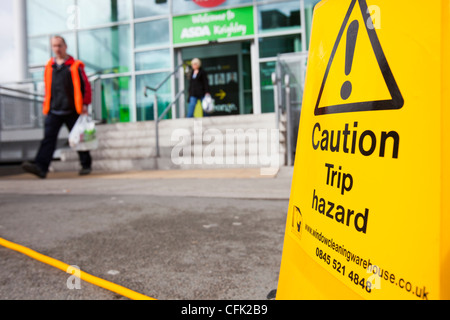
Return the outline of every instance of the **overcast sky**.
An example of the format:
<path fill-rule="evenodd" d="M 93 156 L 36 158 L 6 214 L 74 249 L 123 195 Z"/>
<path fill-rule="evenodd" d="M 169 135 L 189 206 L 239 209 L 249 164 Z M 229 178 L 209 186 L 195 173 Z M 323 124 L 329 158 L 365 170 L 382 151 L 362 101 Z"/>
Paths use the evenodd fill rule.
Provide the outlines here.
<path fill-rule="evenodd" d="M 13 0 L 0 0 L 0 83 L 11 81 L 15 81 L 16 79 L 14 72 L 15 66 L 15 49 L 14 40 L 13 19 Z"/>

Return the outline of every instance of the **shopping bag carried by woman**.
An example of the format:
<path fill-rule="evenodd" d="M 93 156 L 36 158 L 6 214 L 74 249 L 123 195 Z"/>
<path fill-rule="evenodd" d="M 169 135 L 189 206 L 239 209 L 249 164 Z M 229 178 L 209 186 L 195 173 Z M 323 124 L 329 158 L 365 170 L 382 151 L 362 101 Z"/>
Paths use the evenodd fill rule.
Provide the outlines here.
<path fill-rule="evenodd" d="M 212 98 L 210 94 L 206 94 L 205 97 L 202 102 L 203 111 L 207 113 L 207 114 L 211 114 L 214 113 L 215 105 L 215 100 L 213 99 Z"/>

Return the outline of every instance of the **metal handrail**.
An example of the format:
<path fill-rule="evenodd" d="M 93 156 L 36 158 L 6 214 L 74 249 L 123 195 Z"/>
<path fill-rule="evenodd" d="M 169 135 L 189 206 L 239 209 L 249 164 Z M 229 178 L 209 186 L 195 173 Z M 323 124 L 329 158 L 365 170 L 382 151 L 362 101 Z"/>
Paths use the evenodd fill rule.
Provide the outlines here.
<path fill-rule="evenodd" d="M 102 112 L 102 80 L 110 77 L 110 74 L 105 74 L 103 70 L 99 70 L 94 72 L 87 75 L 88 80 L 91 84 L 92 90 L 92 102 L 89 108 L 89 112 L 92 116 L 94 121 L 100 124 L 106 123 L 106 120 L 103 119 Z"/>
<path fill-rule="evenodd" d="M 111 75 L 105 74 L 103 70 L 98 70 L 92 73 L 87 74 L 88 81 L 92 84 L 92 97 L 93 97 L 91 105 L 89 107 L 89 111 L 92 115 L 94 120 L 99 123 L 103 123 L 102 114 L 101 86 L 101 80 Z M 35 79 L 28 79 L 23 81 L 6 83 L 0 83 L 0 90 L 5 90 L 18 94 L 22 95 L 33 96 L 33 98 L 29 98 L 41 102 L 42 102 L 45 97 L 45 95 L 39 92 L 22 90 L 10 88 L 9 86 L 14 85 L 19 85 L 32 84 L 36 85 L 36 83 L 45 80 L 43 79 L 38 81 Z M 2 95 L 8 95 L 5 91 L 5 93 L 1 92 Z"/>
<path fill-rule="evenodd" d="M 0 131 L 21 130 L 28 130 L 42 127 L 42 115 L 40 112 L 40 106 L 44 100 L 44 96 L 39 93 L 16 89 L 0 86 Z M 12 117 L 8 116 L 7 110 L 13 111 L 10 109 L 4 109 L 14 107 L 15 116 Z M 24 106 L 31 109 L 18 108 L 15 107 L 24 107 Z"/>
<path fill-rule="evenodd" d="M 164 86 L 165 83 L 170 80 L 173 76 L 178 77 L 178 72 L 184 65 L 180 65 L 175 68 L 173 72 L 168 75 L 159 85 L 155 87 L 145 86 L 144 89 L 144 96 L 148 98 L 147 91 L 149 90 L 153 91 L 154 95 L 154 105 L 153 109 L 154 113 L 155 129 L 155 139 L 156 157 L 159 158 L 160 156 L 159 131 L 159 124 L 169 111 L 178 101 L 183 94 L 184 96 L 184 89 L 177 93 L 174 100 L 166 107 L 161 115 L 159 115 L 158 104 L 158 98 L 157 94 L 159 89 Z"/>
<path fill-rule="evenodd" d="M 280 115 L 283 114 L 286 132 L 286 164 L 291 167 L 294 163 L 297 138 L 298 133 L 297 128 L 298 124 L 299 110 L 302 104 L 301 100 L 297 96 L 294 100 L 292 94 L 296 95 L 303 88 L 304 82 L 304 76 L 291 69 L 286 63 L 297 63 L 304 63 L 308 56 L 307 52 L 302 53 L 288 54 L 279 54 L 277 57 L 277 63 L 275 71 L 272 75 L 272 81 L 274 93 L 275 112 L 277 113 L 277 122 L 282 120 L 281 119 Z M 303 72 L 303 68 L 300 68 L 299 72 Z"/>
<path fill-rule="evenodd" d="M 18 93 L 23 94 L 35 96 L 35 97 L 39 97 L 44 98 L 45 96 L 43 94 L 35 92 L 28 91 L 16 89 L 6 87 L 2 86 L 0 86 L 0 90 L 4 90 Z"/>
<path fill-rule="evenodd" d="M 166 77 L 158 86 L 154 88 L 149 86 L 145 86 L 144 89 L 144 96 L 147 97 L 147 91 L 150 90 L 154 92 L 157 92 L 166 82 L 172 78 L 172 76 L 176 75 L 176 74 L 183 65 L 180 65 L 176 67 L 172 73 L 167 76 Z"/>
<path fill-rule="evenodd" d="M 294 162 L 292 148 L 293 148 L 292 144 L 293 134 L 292 130 L 291 111 L 291 90 L 290 75 L 286 74 L 284 78 L 285 90 L 286 98 L 285 102 L 286 106 L 286 117 L 288 120 L 286 124 L 287 136 L 287 166 L 293 166 L 293 160 Z"/>
<path fill-rule="evenodd" d="M 169 111 L 173 106 L 174 104 L 178 102 L 179 98 L 183 95 L 185 94 L 183 93 L 185 92 L 181 91 L 175 96 L 174 102 L 173 100 L 165 109 L 158 118 L 158 122 L 162 121 Z"/>

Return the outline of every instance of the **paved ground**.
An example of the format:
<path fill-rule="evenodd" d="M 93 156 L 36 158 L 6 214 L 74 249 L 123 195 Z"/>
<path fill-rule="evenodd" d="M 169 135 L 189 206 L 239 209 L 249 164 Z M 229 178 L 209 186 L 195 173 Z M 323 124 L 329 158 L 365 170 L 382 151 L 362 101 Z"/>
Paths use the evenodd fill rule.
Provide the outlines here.
<path fill-rule="evenodd" d="M 152 172 L 136 172 L 117 174 L 95 174 L 89 177 L 80 178 L 74 174 L 51 174 L 47 180 L 38 180 L 26 174 L 0 177 L 0 237 L 23 245 L 69 264 L 78 266 L 84 271 L 157 299 L 265 299 L 269 291 L 276 288 L 283 244 L 285 221 L 289 199 L 292 169 L 283 168 L 275 177 L 261 177 L 256 169 Z M 90 300 L 101 299 L 125 299 L 118 295 L 84 282 L 80 290 L 67 289 L 68 274 L 0 246 L 0 299 Z"/>

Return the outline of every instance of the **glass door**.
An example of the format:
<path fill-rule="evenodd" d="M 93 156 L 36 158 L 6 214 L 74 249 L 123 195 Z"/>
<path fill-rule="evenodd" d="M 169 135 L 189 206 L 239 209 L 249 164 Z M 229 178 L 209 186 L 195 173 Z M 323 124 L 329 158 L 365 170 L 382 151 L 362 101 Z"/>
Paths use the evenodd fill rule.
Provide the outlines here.
<path fill-rule="evenodd" d="M 211 116 L 218 116 L 233 115 L 253 113 L 252 100 L 252 83 L 250 53 L 250 42 L 235 42 L 237 43 L 217 44 L 186 48 L 181 49 L 182 57 L 185 68 L 185 79 L 186 97 L 188 97 L 191 73 L 191 63 L 192 59 L 197 58 L 201 60 L 203 70 L 207 73 L 210 93 L 215 101 L 215 111 Z"/>

